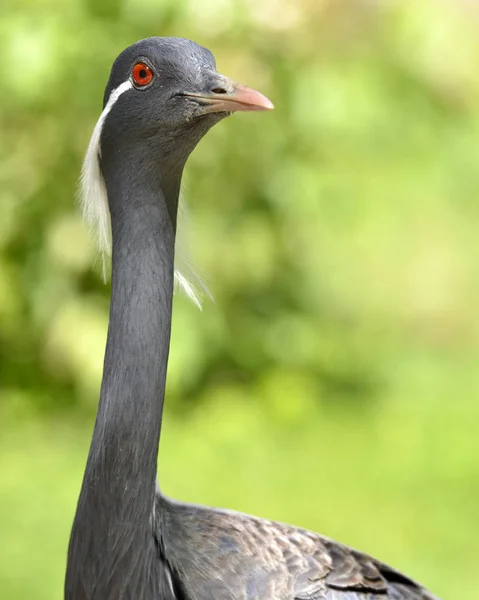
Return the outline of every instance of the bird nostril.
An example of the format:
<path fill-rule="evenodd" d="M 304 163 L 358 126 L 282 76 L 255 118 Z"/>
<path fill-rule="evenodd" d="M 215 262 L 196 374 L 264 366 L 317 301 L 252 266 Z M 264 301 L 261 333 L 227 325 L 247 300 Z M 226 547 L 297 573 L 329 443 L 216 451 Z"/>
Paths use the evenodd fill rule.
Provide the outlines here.
<path fill-rule="evenodd" d="M 211 91 L 216 94 L 227 94 L 227 90 L 221 87 L 216 87 L 211 90 Z"/>

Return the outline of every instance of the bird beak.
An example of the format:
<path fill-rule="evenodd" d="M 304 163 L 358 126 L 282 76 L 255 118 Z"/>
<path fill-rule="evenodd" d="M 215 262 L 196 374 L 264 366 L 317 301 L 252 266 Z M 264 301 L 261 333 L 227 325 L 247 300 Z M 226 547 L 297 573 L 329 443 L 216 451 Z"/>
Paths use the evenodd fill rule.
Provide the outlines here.
<path fill-rule="evenodd" d="M 184 93 L 183 95 L 191 98 L 198 102 L 203 108 L 201 114 L 220 112 L 255 111 L 270 110 L 274 108 L 273 103 L 261 93 L 242 84 L 237 83 L 221 75 L 216 75 L 215 82 L 211 87 L 211 91 L 203 93 L 191 92 Z"/>

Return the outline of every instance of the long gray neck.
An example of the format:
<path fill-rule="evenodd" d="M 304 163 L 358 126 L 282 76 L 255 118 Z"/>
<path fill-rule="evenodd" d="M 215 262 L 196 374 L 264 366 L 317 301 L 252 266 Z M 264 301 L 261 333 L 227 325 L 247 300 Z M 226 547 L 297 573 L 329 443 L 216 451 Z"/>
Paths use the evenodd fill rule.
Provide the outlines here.
<path fill-rule="evenodd" d="M 181 172 L 168 182 L 169 197 L 165 198 L 161 178 L 156 170 L 130 163 L 109 165 L 104 169 L 111 214 L 113 247 L 110 317 L 99 408 L 70 544 L 67 587 L 90 586 L 88 598 L 110 598 L 111 590 L 129 586 L 145 584 L 149 570 L 148 562 L 154 553 L 152 526 L 158 451 L 170 339 L 174 267 L 175 228 L 170 215 L 171 207 L 176 211 Z M 73 592 L 66 597 L 77 600 L 84 597 Z M 74 572 L 81 565 L 81 574 Z"/>

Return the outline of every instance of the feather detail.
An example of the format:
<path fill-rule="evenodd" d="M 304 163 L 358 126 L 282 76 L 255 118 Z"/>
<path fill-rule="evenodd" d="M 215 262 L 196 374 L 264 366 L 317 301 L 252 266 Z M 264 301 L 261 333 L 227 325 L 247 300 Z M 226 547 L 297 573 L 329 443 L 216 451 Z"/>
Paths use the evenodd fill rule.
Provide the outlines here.
<path fill-rule="evenodd" d="M 94 128 L 86 153 L 81 172 L 79 193 L 82 210 L 86 222 L 92 229 L 99 249 L 102 255 L 111 256 L 111 227 L 107 196 L 106 186 L 100 167 L 101 148 L 100 143 L 103 125 L 108 114 L 115 103 L 122 94 L 132 88 L 132 83 L 128 80 L 112 91 L 111 95 Z"/>

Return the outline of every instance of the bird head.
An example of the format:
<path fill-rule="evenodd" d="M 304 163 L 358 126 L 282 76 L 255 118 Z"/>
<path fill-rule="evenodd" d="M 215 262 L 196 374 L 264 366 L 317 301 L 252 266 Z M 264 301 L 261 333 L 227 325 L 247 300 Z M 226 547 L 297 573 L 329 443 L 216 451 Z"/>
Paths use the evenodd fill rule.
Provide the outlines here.
<path fill-rule="evenodd" d="M 143 186 L 147 180 L 162 179 L 163 192 L 168 192 L 167 187 L 174 188 L 172 196 L 176 195 L 184 165 L 189 155 L 203 135 L 216 123 L 233 112 L 266 110 L 273 109 L 273 104 L 263 95 L 218 73 L 213 55 L 209 50 L 187 39 L 170 37 L 154 37 L 141 40 L 125 49 L 114 61 L 104 95 L 103 110 L 95 126 L 83 164 L 80 189 L 80 197 L 86 219 L 96 233 L 100 250 L 104 256 L 111 253 L 110 209 L 106 183 L 118 184 L 122 176 L 138 179 Z M 176 221 L 177 197 L 169 208 L 172 223 Z"/>
<path fill-rule="evenodd" d="M 162 157 L 174 155 L 175 160 L 185 159 L 199 140 L 212 125 L 233 112 L 265 110 L 273 108 L 272 104 L 265 96 L 218 73 L 213 55 L 210 51 L 187 39 L 154 37 L 142 40 L 124 50 L 114 62 L 104 96 L 104 109 L 114 99 L 104 123 L 101 139 L 102 148 L 107 146 L 118 149 L 124 146 L 133 147 L 133 143 L 141 139 L 157 140 Z"/>

